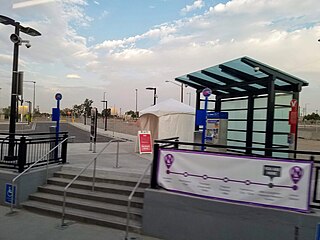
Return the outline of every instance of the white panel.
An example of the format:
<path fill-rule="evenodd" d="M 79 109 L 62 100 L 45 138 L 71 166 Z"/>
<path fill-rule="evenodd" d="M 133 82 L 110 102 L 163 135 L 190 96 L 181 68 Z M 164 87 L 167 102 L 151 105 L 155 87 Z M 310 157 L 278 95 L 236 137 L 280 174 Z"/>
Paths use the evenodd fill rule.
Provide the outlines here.
<path fill-rule="evenodd" d="M 235 202 L 252 205 L 267 206 L 298 211 L 309 212 L 311 176 L 312 162 L 298 161 L 290 161 L 278 159 L 268 159 L 245 156 L 239 156 L 204 152 L 204 153 L 189 151 L 166 149 L 161 149 L 159 156 L 159 169 L 157 177 L 158 183 L 162 188 L 167 190 L 195 196 Z"/>
<path fill-rule="evenodd" d="M 221 105 L 221 109 L 225 110 L 230 109 L 247 109 L 248 104 L 247 102 L 249 101 L 245 100 L 237 100 L 239 101 L 234 101 L 222 102 Z"/>
<path fill-rule="evenodd" d="M 230 129 L 245 130 L 246 130 L 246 128 L 247 122 L 245 121 L 228 121 L 228 128 Z"/>

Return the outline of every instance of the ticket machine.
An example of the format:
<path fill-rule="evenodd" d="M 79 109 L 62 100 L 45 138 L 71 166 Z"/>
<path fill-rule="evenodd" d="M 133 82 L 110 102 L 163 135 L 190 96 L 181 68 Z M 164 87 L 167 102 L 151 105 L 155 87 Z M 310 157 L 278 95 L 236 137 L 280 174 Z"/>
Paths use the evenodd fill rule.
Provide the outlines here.
<path fill-rule="evenodd" d="M 205 143 L 210 144 L 227 145 L 227 141 L 228 121 L 228 113 L 226 112 L 209 112 L 207 113 L 206 124 L 206 128 Z"/>

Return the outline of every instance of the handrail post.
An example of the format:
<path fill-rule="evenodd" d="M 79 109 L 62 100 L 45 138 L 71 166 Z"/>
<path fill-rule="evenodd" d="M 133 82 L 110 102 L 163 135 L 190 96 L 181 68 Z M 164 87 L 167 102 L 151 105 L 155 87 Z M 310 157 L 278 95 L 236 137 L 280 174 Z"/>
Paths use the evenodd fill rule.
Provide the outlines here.
<path fill-rule="evenodd" d="M 151 165 L 151 163 L 149 163 L 142 175 L 140 177 L 131 193 L 128 198 L 127 214 L 126 225 L 125 240 L 128 240 L 128 236 L 130 219 L 130 214 L 131 202 L 134 195 L 136 191 L 146 174 L 149 170 Z"/>
<path fill-rule="evenodd" d="M 61 148 L 61 152 L 62 164 L 65 164 L 67 161 L 67 148 L 68 140 L 67 140 L 63 142 Z M 63 140 L 64 140 L 68 138 L 68 134 L 66 132 L 63 136 Z"/>
<path fill-rule="evenodd" d="M 175 139 L 174 142 L 175 140 L 174 147 L 176 149 L 180 148 L 179 147 L 179 139 Z"/>
<path fill-rule="evenodd" d="M 66 191 L 64 191 L 63 200 L 62 212 L 61 227 L 65 226 L 64 219 L 65 221 L 65 212 L 66 198 Z"/>
<path fill-rule="evenodd" d="M 119 168 L 119 163 L 118 165 L 119 159 L 119 139 L 117 142 L 116 158 L 116 164 L 115 168 Z"/>
<path fill-rule="evenodd" d="M 19 173 L 23 172 L 24 170 L 24 169 L 26 162 L 26 149 L 27 151 L 26 144 L 26 140 L 25 136 L 22 136 L 20 139 L 19 149 L 18 158 L 18 169 Z"/>
<path fill-rule="evenodd" d="M 131 200 L 129 197 L 128 201 L 127 212 L 126 227 L 125 240 L 128 240 L 129 224 L 130 216 L 129 217 L 130 213 L 131 204 Z"/>
<path fill-rule="evenodd" d="M 93 175 L 92 187 L 92 191 L 94 191 L 95 185 L 96 170 L 96 164 L 97 158 L 94 158 L 94 162 Z"/>
<path fill-rule="evenodd" d="M 151 174 L 151 184 L 150 184 L 152 189 L 156 189 L 158 185 L 157 180 L 157 176 L 159 156 L 159 144 L 155 143 L 157 144 L 154 144 L 153 153 L 153 158 Z"/>

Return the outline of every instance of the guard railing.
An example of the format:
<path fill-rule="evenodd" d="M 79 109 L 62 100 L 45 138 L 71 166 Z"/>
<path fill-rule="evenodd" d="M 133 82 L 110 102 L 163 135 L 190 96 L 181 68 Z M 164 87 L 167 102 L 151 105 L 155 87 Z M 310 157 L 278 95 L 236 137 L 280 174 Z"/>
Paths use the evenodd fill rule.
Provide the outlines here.
<path fill-rule="evenodd" d="M 46 163 L 46 181 L 47 183 L 48 175 L 48 167 L 50 158 L 48 157 L 51 153 L 57 149 L 63 144 L 69 140 L 67 139 L 75 138 L 73 137 L 70 137 L 66 138 L 53 148 L 38 159 L 32 164 L 22 172 L 14 178 L 12 179 L 11 183 L 12 187 L 12 191 L 14 191 L 14 187 L 17 180 L 28 172 L 28 171 L 46 158 L 47 158 Z M 14 198 L 14 194 L 11 195 L 10 213 L 12 214 L 14 211 L 13 212 Z M 66 149 L 65 150 L 66 152 Z"/>
<path fill-rule="evenodd" d="M 65 221 L 65 217 L 66 201 L 67 191 L 72 184 L 77 180 L 79 176 L 83 174 L 85 170 L 87 170 L 89 166 L 93 163 L 94 165 L 93 169 L 92 186 L 92 190 L 93 192 L 95 187 L 96 169 L 96 165 L 97 159 L 107 148 L 112 142 L 117 142 L 116 164 L 116 167 L 118 167 L 119 151 L 119 143 L 121 140 L 117 138 L 118 139 L 113 139 L 108 142 L 90 161 L 74 178 L 70 181 L 64 189 L 63 196 L 62 214 L 61 221 L 61 227 L 67 226 L 66 225 L 64 221 Z"/>

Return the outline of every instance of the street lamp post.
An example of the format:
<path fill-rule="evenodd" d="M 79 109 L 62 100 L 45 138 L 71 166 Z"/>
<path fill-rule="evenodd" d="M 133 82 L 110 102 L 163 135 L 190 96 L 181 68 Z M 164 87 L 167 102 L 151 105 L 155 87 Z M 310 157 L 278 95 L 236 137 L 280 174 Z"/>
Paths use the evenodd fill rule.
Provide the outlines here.
<path fill-rule="evenodd" d="M 183 102 L 184 96 L 183 83 L 181 83 L 181 85 L 175 82 L 168 80 L 164 81 L 167 83 L 169 82 L 176 85 L 180 87 L 181 92 L 180 93 L 180 98 L 182 104 Z"/>
<path fill-rule="evenodd" d="M 104 130 L 107 131 L 107 104 L 106 95 L 105 97 L 106 92 L 104 92 L 104 94 L 103 101 L 100 101 L 104 103 L 105 107 L 104 110 L 105 108 L 104 121 Z"/>
<path fill-rule="evenodd" d="M 32 107 L 32 102 L 30 101 L 26 101 L 24 102 L 28 103 L 28 110 L 29 116 L 27 120 L 29 125 L 31 121 Z"/>
<path fill-rule="evenodd" d="M 137 108 L 138 102 L 138 89 L 135 89 L 135 101 L 136 99 L 135 104 L 135 110 L 136 120 L 138 117 L 138 112 Z"/>
<path fill-rule="evenodd" d="M 190 107 L 191 103 L 191 92 L 189 92 L 187 94 L 189 99 L 189 103 L 188 101 Z"/>
<path fill-rule="evenodd" d="M 36 96 L 36 91 L 35 86 L 36 82 L 34 81 L 23 81 L 25 82 L 29 82 L 33 83 L 33 107 L 31 108 L 32 110 L 32 114 L 31 112 L 32 116 L 32 120 L 33 119 L 35 114 L 36 108 L 36 101 L 35 103 Z"/>
<path fill-rule="evenodd" d="M 6 16 L 0 15 L 0 23 L 6 25 L 10 25 L 15 27 L 15 33 L 10 36 L 11 41 L 14 43 L 13 59 L 12 76 L 11 100 L 10 116 L 9 133 L 9 146 L 7 159 L 13 160 L 17 158 L 14 155 L 14 142 L 15 136 L 14 136 L 16 128 L 16 114 L 17 92 L 17 86 L 18 64 L 19 47 L 22 43 L 26 43 L 26 48 L 30 48 L 31 46 L 28 40 L 22 40 L 19 35 L 20 31 L 31 36 L 40 36 L 41 33 L 29 27 L 24 27 L 14 20 Z"/>
<path fill-rule="evenodd" d="M 157 97 L 156 92 L 156 88 L 154 87 L 147 87 L 146 90 L 153 90 L 154 92 L 154 104 L 152 105 L 156 105 L 156 99 Z"/>

